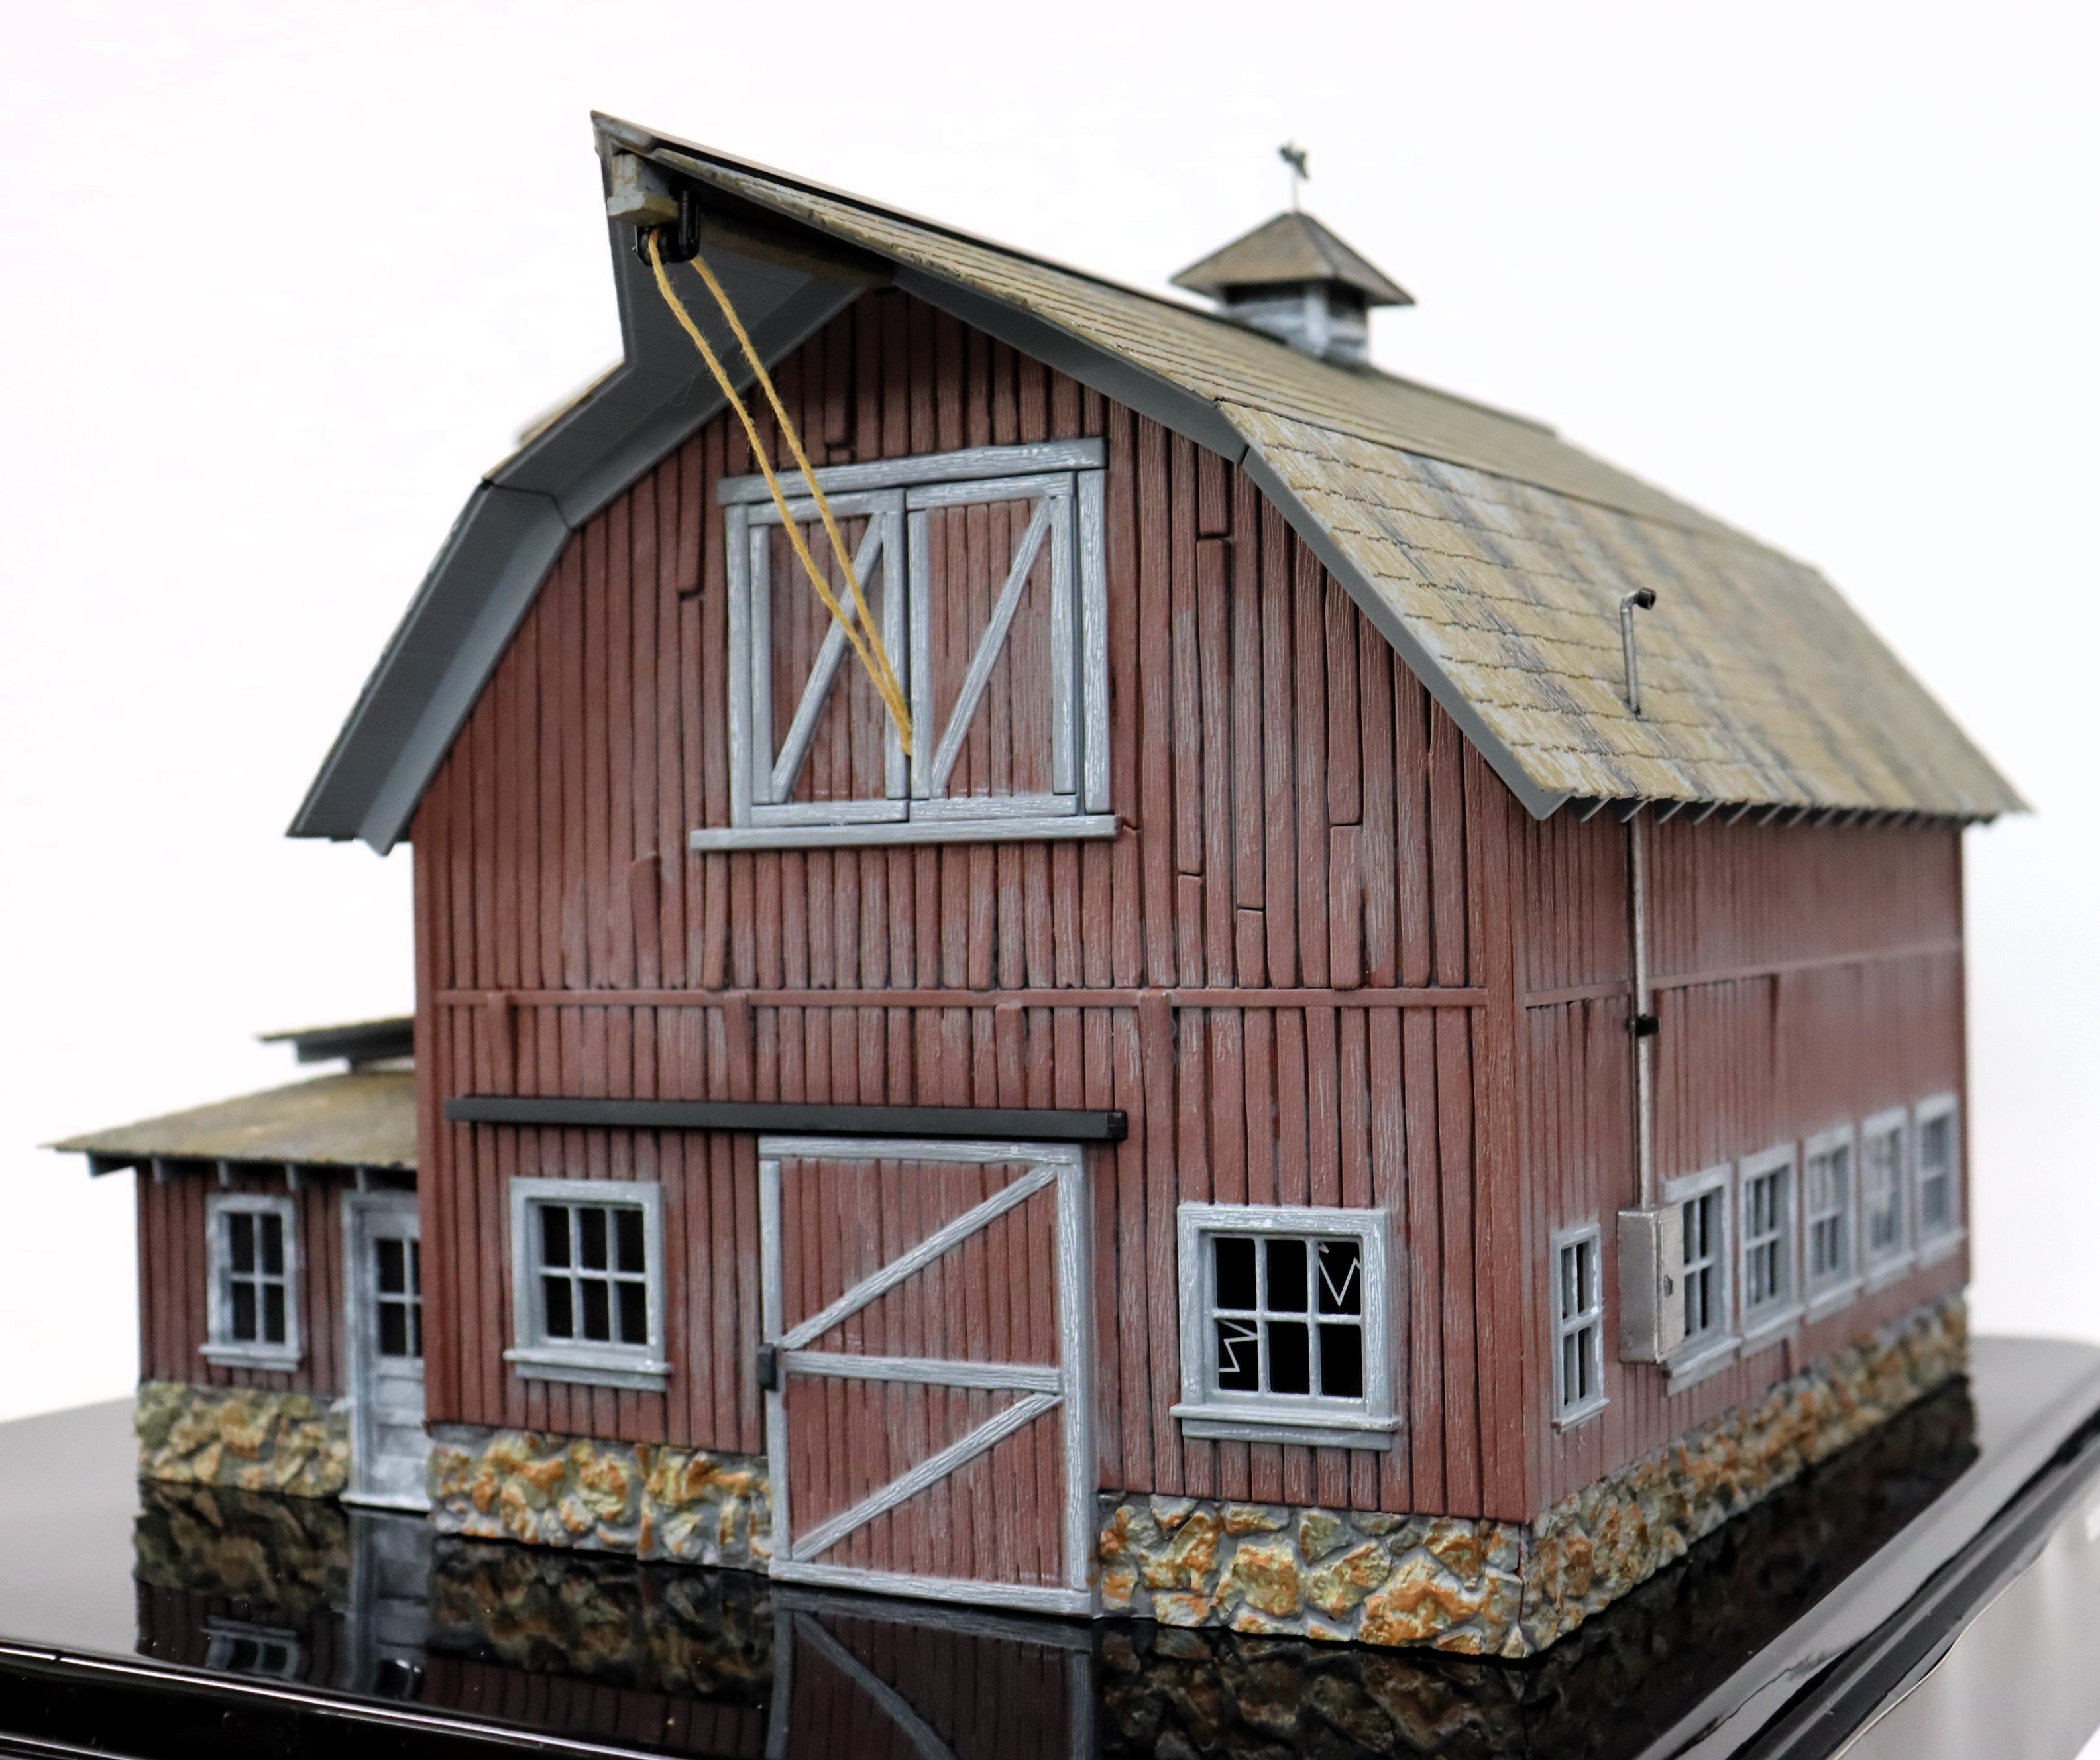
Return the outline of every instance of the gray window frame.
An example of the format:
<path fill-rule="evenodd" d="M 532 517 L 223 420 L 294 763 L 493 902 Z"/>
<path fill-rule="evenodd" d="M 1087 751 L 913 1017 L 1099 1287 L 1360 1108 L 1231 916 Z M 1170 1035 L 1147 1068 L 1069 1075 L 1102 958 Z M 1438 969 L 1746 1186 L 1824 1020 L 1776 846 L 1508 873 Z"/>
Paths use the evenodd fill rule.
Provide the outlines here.
<path fill-rule="evenodd" d="M 1802 1275 L 1801 1163 L 1797 1145 L 1789 1142 L 1740 1159 L 1737 1164 L 1736 1227 L 1738 1327 L 1745 1354 L 1771 1342 L 1798 1323 L 1802 1312 L 1801 1293 Z M 1751 1306 L 1750 1255 L 1764 1246 L 1769 1237 L 1752 1235 L 1749 1218 L 1756 1184 L 1775 1175 L 1780 1176 L 1779 1189 L 1787 1201 L 1776 1261 L 1785 1277 L 1785 1287 L 1769 1299 Z"/>
<path fill-rule="evenodd" d="M 660 1392 L 667 1387 L 671 1366 L 665 1343 L 665 1303 L 661 1188 L 656 1182 L 518 1176 L 511 1180 L 509 1195 L 514 1343 L 503 1355 L 524 1378 L 559 1381 Z M 640 1346 L 549 1337 L 545 1327 L 541 1273 L 541 1232 L 533 1225 L 538 1209 L 545 1205 L 636 1207 L 643 1218 L 648 1343 Z"/>
<path fill-rule="evenodd" d="M 1566 1430 L 1596 1417 L 1610 1402 L 1605 1385 L 1604 1270 L 1601 1224 L 1592 1221 L 1557 1231 L 1551 1238 L 1550 1262 L 1551 1340 L 1554 1398 L 1553 1423 L 1556 1430 Z M 1577 1263 L 1586 1248 L 1591 1267 L 1592 1299 L 1570 1310 L 1565 1307 L 1567 1256 L 1575 1253 Z M 1576 1339 L 1578 1353 L 1587 1358 L 1594 1386 L 1587 1396 L 1568 1385 L 1566 1345 L 1571 1338 Z"/>
<path fill-rule="evenodd" d="M 1176 1214 L 1182 1398 L 1171 1409 L 1189 1437 L 1383 1449 L 1392 1448 L 1402 1423 L 1394 1400 L 1393 1298 L 1390 1215 L 1384 1209 L 1185 1203 Z M 1352 1237 L 1360 1243 L 1364 1394 L 1355 1401 L 1314 1395 L 1253 1393 L 1219 1387 L 1214 1330 L 1215 1264 L 1209 1242 L 1220 1235 L 1304 1238 Z"/>
<path fill-rule="evenodd" d="M 964 451 L 818 469 L 814 477 L 841 518 L 869 518 L 856 567 L 880 560 L 880 578 L 862 582 L 910 701 L 915 737 L 908 763 L 893 727 L 888 734 L 885 792 L 880 800 L 802 804 L 777 798 L 792 791 L 796 734 L 814 718 L 798 707 L 779 756 L 772 752 L 770 651 L 770 533 L 782 521 L 762 476 L 723 478 L 717 487 L 725 513 L 728 586 L 730 825 L 693 829 L 688 840 L 695 850 L 1109 837 L 1117 833 L 1110 794 L 1104 442 L 1088 439 Z M 966 678 L 964 712 L 936 728 L 932 700 L 928 530 L 933 509 L 1028 497 L 1042 502 L 1008 567 L 998 605 L 1010 617 L 1013 597 L 1047 549 L 1053 576 L 1052 792 L 1043 795 L 947 797 L 945 772 L 969 718 L 1006 629 L 998 609 Z M 816 517 L 806 479 L 796 472 L 779 479 L 797 521 Z M 835 627 L 818 663 L 829 679 L 855 663 Z"/>
<path fill-rule="evenodd" d="M 1814 1321 L 1855 1300 L 1861 1286 L 1861 1213 L 1859 1137 L 1855 1127 L 1849 1122 L 1828 1128 L 1804 1140 L 1799 1180 L 1802 1290 L 1808 1318 Z M 1843 1189 L 1833 1208 L 1812 1208 L 1815 1162 L 1839 1155 L 1842 1158 Z M 1842 1248 L 1836 1265 L 1819 1273 L 1815 1267 L 1816 1230 L 1825 1224 L 1834 1224 Z"/>
<path fill-rule="evenodd" d="M 1963 1193 L 1963 1148 L 1960 1096 L 1947 1090 L 1920 1101 L 1913 1108 L 1912 1195 L 1917 1259 L 1921 1267 L 1935 1262 L 1957 1249 L 1965 1236 Z M 1942 1227 L 1926 1233 L 1924 1197 L 1925 1173 L 1923 1150 L 1926 1123 L 1943 1118 L 1948 1121 L 1948 1222 Z"/>
<path fill-rule="evenodd" d="M 1916 1199 L 1911 1163 L 1915 1152 L 1910 1109 L 1896 1106 L 1868 1117 L 1860 1125 L 1857 1162 L 1860 1201 L 1859 1246 L 1863 1277 L 1868 1289 L 1877 1288 L 1899 1280 L 1914 1268 L 1916 1255 Z M 1898 1208 L 1896 1237 L 1891 1246 L 1877 1251 L 1873 1241 L 1868 1175 L 1870 1142 L 1878 1142 L 1893 1135 L 1896 1145 L 1892 1188 Z"/>
<path fill-rule="evenodd" d="M 1669 1374 L 1669 1392 L 1678 1392 L 1718 1371 L 1736 1358 L 1740 1342 L 1736 1327 L 1734 1300 L 1735 1264 L 1732 1163 L 1725 1162 L 1665 1181 L 1663 1202 L 1682 1208 L 1701 1198 L 1713 1200 L 1719 1237 L 1710 1264 L 1716 1292 L 1710 1308 L 1714 1317 L 1711 1327 L 1696 1334 L 1688 1330 L 1683 1343 L 1665 1365 Z M 1675 1298 L 1681 1302 L 1688 1299 L 1688 1280 L 1694 1268 L 1689 1261 L 1689 1235 L 1686 1235 L 1687 1263 L 1679 1269 L 1688 1285 Z"/>
<path fill-rule="evenodd" d="M 289 1193 L 218 1191 L 207 1194 L 205 1207 L 208 1280 L 207 1339 L 199 1349 L 205 1359 L 218 1365 L 280 1372 L 295 1370 L 303 1360 L 302 1316 L 303 1262 L 300 1247 L 298 1202 Z M 256 1273 L 257 1280 L 280 1282 L 285 1290 L 285 1339 L 282 1343 L 237 1340 L 232 1336 L 232 1304 L 230 1285 L 234 1274 L 225 1220 L 236 1214 L 275 1215 L 281 1223 L 285 1269 L 280 1276 Z"/>

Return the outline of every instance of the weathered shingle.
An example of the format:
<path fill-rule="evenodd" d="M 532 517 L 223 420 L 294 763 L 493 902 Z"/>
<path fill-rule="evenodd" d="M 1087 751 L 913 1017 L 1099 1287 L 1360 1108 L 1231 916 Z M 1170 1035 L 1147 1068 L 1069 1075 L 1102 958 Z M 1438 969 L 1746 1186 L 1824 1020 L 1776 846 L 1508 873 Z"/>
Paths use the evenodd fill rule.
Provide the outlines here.
<path fill-rule="evenodd" d="M 1345 584 L 1393 620 L 1440 697 L 1455 690 L 1476 731 L 1503 744 L 1498 768 L 1515 765 L 1539 797 L 1586 796 L 1988 817 L 2022 807 L 2018 796 L 1936 701 L 1818 572 L 1564 442 L 1544 427 L 1374 371 L 1321 362 L 1236 324 L 955 232 L 690 149 L 660 142 L 651 155 L 679 171 L 908 267 L 1015 307 L 1212 404 L 1345 564 Z M 1643 587 L 1658 598 L 1638 620 L 1644 715 L 1626 708 L 1618 615 L 1621 597 Z"/>

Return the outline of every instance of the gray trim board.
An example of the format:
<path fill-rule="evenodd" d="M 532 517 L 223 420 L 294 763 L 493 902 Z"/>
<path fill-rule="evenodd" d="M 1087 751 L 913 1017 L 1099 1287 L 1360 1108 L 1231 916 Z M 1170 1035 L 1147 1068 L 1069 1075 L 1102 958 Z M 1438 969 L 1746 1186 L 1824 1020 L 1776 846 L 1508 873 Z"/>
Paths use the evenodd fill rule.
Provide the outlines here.
<path fill-rule="evenodd" d="M 448 1122 L 649 1130 L 706 1130 L 823 1136 L 944 1139 L 1008 1139 L 1039 1142 L 1120 1142 L 1127 1134 L 1127 1114 L 1121 1110 L 901 1106 L 660 1101 L 561 1096 L 528 1097 L 467 1096 L 447 1099 L 442 1109 Z"/>

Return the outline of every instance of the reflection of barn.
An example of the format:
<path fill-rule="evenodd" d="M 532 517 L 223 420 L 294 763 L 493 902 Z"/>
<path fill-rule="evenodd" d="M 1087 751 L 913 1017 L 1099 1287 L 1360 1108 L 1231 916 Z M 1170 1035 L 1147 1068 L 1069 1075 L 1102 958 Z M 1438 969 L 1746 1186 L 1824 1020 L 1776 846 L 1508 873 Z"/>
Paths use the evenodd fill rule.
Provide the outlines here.
<path fill-rule="evenodd" d="M 453 1531 L 763 1568 L 777 1581 L 1517 1653 L 1548 1643 L 1719 1520 L 1959 1366 L 1965 1252 L 1960 829 L 2018 803 L 1912 678 L 1814 573 L 1518 420 L 1379 373 L 1361 359 L 1364 313 L 1401 290 L 1304 216 L 1281 218 L 1187 272 L 1218 314 L 1151 298 L 860 201 L 602 121 L 626 358 L 477 487 L 293 827 L 416 850 L 417 1209 L 428 1286 L 425 1363 L 436 1520 Z M 648 244 L 713 266 L 812 455 L 813 486 L 761 406 L 757 457 L 658 293 Z M 293 1387 L 320 1359 L 228 1360 L 217 1332 L 175 1338 L 156 1375 Z M 148 1273 L 238 1291 L 236 1248 L 186 1211 Z M 851 598 L 812 496 L 826 492 L 870 609 L 832 615 L 804 576 L 799 540 L 835 602 Z M 899 677 L 893 709 L 853 643 L 878 633 Z M 690 271 L 672 268 L 709 336 L 736 354 Z M 1802 1399 L 1846 1414 L 1802 1441 Z"/>

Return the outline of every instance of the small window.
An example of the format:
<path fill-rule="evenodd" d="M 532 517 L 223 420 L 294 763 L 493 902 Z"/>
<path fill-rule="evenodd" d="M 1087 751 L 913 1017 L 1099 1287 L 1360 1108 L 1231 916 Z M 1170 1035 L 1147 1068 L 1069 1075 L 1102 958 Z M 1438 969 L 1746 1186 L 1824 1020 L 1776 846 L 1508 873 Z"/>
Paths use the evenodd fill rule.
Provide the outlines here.
<path fill-rule="evenodd" d="M 526 1377 L 655 1390 L 665 1386 L 669 1367 L 664 1356 L 660 1190 L 654 1183 L 518 1178 L 512 1182 L 512 1249 L 517 1344 L 505 1355 Z"/>
<path fill-rule="evenodd" d="M 1669 1180 L 1663 1187 L 1664 1202 L 1677 1207 L 1683 1237 L 1680 1289 L 1685 1335 L 1668 1362 L 1673 1390 L 1685 1384 L 1685 1378 L 1724 1365 L 1736 1343 L 1732 1297 L 1733 1286 L 1730 1202 L 1731 1164 Z"/>
<path fill-rule="evenodd" d="M 301 1358 L 297 1206 L 289 1195 L 218 1192 L 206 1199 L 210 1279 L 208 1339 L 201 1351 L 208 1361 L 229 1365 L 283 1370 L 295 1368 Z"/>
<path fill-rule="evenodd" d="M 1863 1268 L 1870 1277 L 1880 1278 L 1899 1273 L 1911 1257 L 1910 1198 L 1907 1150 L 1909 1136 L 1908 1113 L 1899 1108 L 1868 1118 L 1862 1127 L 1860 1143 L 1861 1248 Z"/>
<path fill-rule="evenodd" d="M 1607 1402 L 1604 1387 L 1601 1231 L 1594 1223 L 1555 1237 L 1555 1421 L 1559 1427 L 1573 1424 L 1600 1410 Z"/>
<path fill-rule="evenodd" d="M 1794 1204 L 1795 1152 L 1789 1147 L 1767 1152 L 1741 1164 L 1739 1187 L 1740 1271 L 1739 1282 L 1741 1330 L 1746 1336 L 1791 1320 L 1798 1312 Z"/>
<path fill-rule="evenodd" d="M 1806 1290 L 1811 1302 L 1833 1305 L 1849 1298 L 1856 1288 L 1855 1192 L 1853 1136 L 1849 1126 L 1824 1132 L 1808 1141 L 1804 1153 Z"/>
<path fill-rule="evenodd" d="M 383 1356 L 421 1359 L 423 1353 L 419 1241 L 384 1237 L 375 1241 L 377 1286 L 376 1300 L 379 1353 Z"/>
<path fill-rule="evenodd" d="M 1395 1428 L 1387 1346 L 1386 1219 L 1383 1211 L 1187 1205 L 1180 1211 L 1178 1232 L 1182 1276 L 1183 1399 L 1173 1409 L 1189 1436 L 1310 1441 L 1341 1446 L 1388 1447 Z"/>
<path fill-rule="evenodd" d="M 298 1680 L 303 1677 L 307 1653 L 297 1632 L 226 1618 L 211 1617 L 205 1621 L 207 1643 L 205 1665 L 208 1670 L 285 1680 Z"/>
<path fill-rule="evenodd" d="M 782 479 L 789 515 L 785 522 L 762 476 L 723 479 L 729 607 L 730 825 L 695 830 L 690 842 L 699 849 L 1114 836 L 1109 797 L 1106 604 L 1102 442 L 1083 439 L 830 467 L 816 472 L 908 708 L 914 736 L 909 752 L 846 632 L 854 613 L 850 589 L 801 475 Z M 848 619 L 836 620 L 807 578 L 798 549 L 807 550 Z"/>
<path fill-rule="evenodd" d="M 1917 1109 L 1916 1164 L 1917 1239 L 1921 1254 L 1948 1245 L 1958 1237 L 1961 1224 L 1960 1153 L 1957 1097 L 1948 1093 L 1921 1103 Z"/>

